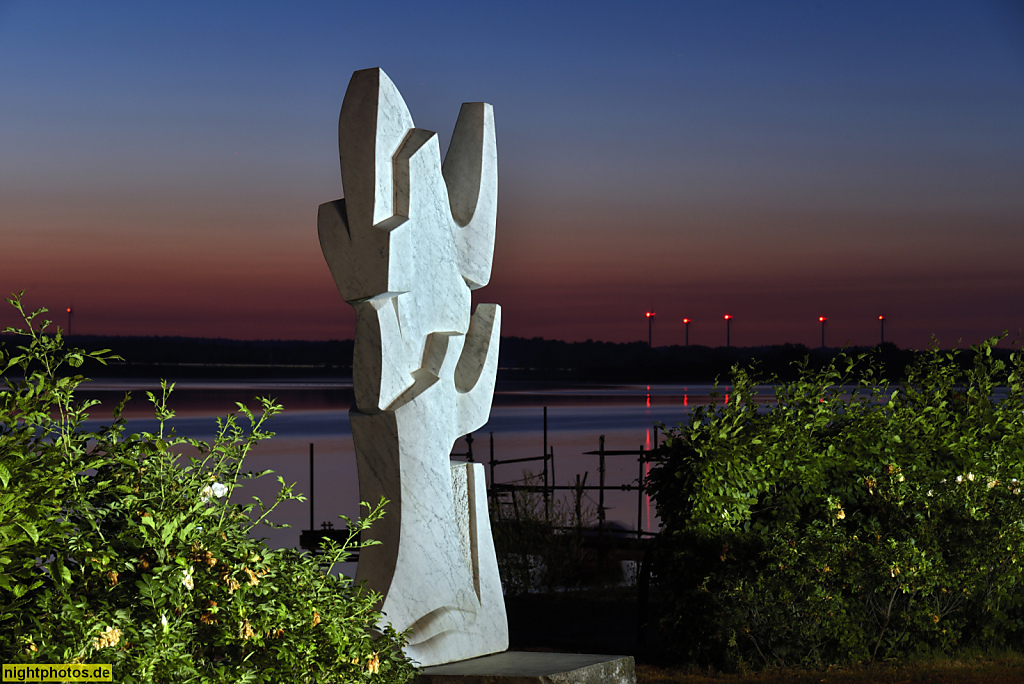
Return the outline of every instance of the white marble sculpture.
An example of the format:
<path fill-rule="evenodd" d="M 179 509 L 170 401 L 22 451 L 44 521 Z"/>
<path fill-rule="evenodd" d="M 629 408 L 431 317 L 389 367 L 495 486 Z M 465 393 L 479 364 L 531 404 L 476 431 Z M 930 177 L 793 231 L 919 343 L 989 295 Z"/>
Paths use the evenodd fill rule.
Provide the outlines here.
<path fill-rule="evenodd" d="M 501 309 L 496 304 L 479 304 L 471 316 L 471 291 L 489 282 L 494 241 L 497 189 L 496 152 L 492 106 L 482 103 L 463 103 L 443 165 L 436 133 L 415 128 L 406 104 L 394 84 L 380 68 L 354 72 L 344 98 L 339 123 L 339 149 L 345 198 L 319 206 L 318 227 L 322 249 L 341 295 L 357 312 L 353 375 L 355 406 L 350 412 L 362 500 L 373 502 L 384 496 L 391 502 L 383 519 L 373 525 L 371 536 L 383 543 L 362 550 L 356 578 L 382 594 L 385 617 L 397 630 L 413 629 L 406 653 L 426 667 L 506 650 L 508 643 L 507 621 L 489 523 L 482 464 L 450 463 L 449 455 L 456 438 L 480 428 L 489 417 L 497 364 Z"/>

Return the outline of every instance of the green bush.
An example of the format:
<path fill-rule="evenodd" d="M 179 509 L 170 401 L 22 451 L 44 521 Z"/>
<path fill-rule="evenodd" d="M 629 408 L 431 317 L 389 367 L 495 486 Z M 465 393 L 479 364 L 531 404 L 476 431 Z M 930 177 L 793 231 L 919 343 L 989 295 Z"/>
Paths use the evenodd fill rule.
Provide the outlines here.
<path fill-rule="evenodd" d="M 726 403 L 696 409 L 688 425 L 669 429 L 648 482 L 664 527 L 653 570 L 670 607 L 668 622 L 685 657 L 722 666 L 794 664 L 821 665 L 906 657 L 917 653 L 1020 645 L 1024 636 L 1024 506 L 1019 492 L 1024 475 L 1024 357 L 1017 351 L 1007 364 L 992 355 L 998 337 L 973 349 L 973 355 L 935 350 L 918 358 L 898 387 L 878 377 L 865 357 L 842 357 L 819 372 L 803 368 L 799 380 L 776 385 L 774 402 L 754 402 L 758 387 L 751 372 L 737 370 Z"/>
<path fill-rule="evenodd" d="M 220 419 L 213 444 L 177 435 L 165 425 L 174 414 L 167 408 L 168 384 L 159 397 L 148 393 L 159 422 L 157 433 L 128 434 L 120 403 L 110 425 L 88 433 L 83 424 L 95 402 L 77 401 L 73 393 L 84 378 L 64 373 L 89 358 L 102 362 L 115 358 L 106 353 L 64 349 L 61 335 L 44 334 L 49 322 L 37 322 L 41 311 L 26 315 L 18 296 L 10 300 L 25 320 L 25 329 L 7 329 L 27 342 L 18 348 L 0 347 L 0 366 L 6 389 L 0 389 L 0 660 L 5 663 L 111 663 L 115 682 L 406 682 L 416 673 L 401 651 L 405 638 L 388 627 L 381 636 L 372 631 L 381 616 L 374 608 L 380 596 L 354 588 L 350 579 L 331 572 L 359 546 L 351 540 L 383 514 L 383 501 L 350 526 L 354 536 L 318 557 L 270 548 L 249 535 L 283 500 L 303 500 L 278 476 L 281 488 L 273 503 L 232 504 L 227 501 L 246 480 L 270 474 L 241 471 L 245 457 L 256 443 L 271 436 L 265 422 L 282 409 L 270 399 L 261 399 L 257 414 L 239 403 L 239 414 Z"/>

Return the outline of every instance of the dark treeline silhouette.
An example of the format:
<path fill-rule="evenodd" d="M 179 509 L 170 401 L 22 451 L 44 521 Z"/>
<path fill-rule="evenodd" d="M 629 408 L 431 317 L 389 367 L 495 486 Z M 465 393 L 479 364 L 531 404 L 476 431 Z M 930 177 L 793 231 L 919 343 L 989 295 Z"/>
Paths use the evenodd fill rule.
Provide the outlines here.
<path fill-rule="evenodd" d="M 899 348 L 892 343 L 843 350 L 835 348 L 809 348 L 799 343 L 756 347 L 709 347 L 696 345 L 649 348 L 646 343 L 572 342 L 534 338 L 506 337 L 501 340 L 499 380 L 513 381 L 522 380 L 577 382 L 637 382 L 646 383 L 727 381 L 734 366 L 755 367 L 759 378 L 794 379 L 799 363 L 806 359 L 811 368 L 820 368 L 844 351 L 850 355 L 866 354 L 890 381 L 900 381 L 905 369 L 921 352 Z M 262 377 L 350 377 L 353 347 L 352 340 L 318 341 L 245 341 L 205 338 L 72 336 L 67 344 L 90 350 L 107 348 L 124 359 L 105 367 L 92 363 L 81 370 L 88 377 L 202 377 L 225 378 Z M 12 336 L 0 336 L 0 344 L 21 344 Z M 1008 358 L 1010 350 L 998 348 L 994 353 Z M 970 352 L 960 358 L 965 365 L 971 362 Z"/>
<path fill-rule="evenodd" d="M 65 339 L 67 345 L 92 351 L 106 349 L 121 357 L 123 361 L 113 361 L 105 366 L 95 363 L 88 363 L 81 372 L 90 377 L 156 377 L 235 378 L 258 377 L 350 377 L 353 348 L 353 340 L 309 341 L 275 340 L 243 341 L 218 338 L 98 336 L 72 336 Z M 5 335 L 0 340 L 9 344 L 16 339 Z"/>
<path fill-rule="evenodd" d="M 506 379 L 529 379 L 534 377 L 575 381 L 629 382 L 709 382 L 718 379 L 726 381 L 735 366 L 756 368 L 757 375 L 764 378 L 793 379 L 798 375 L 798 364 L 806 360 L 811 368 L 820 368 L 844 351 L 837 348 L 811 349 L 801 344 L 789 344 L 754 347 L 673 346 L 650 348 L 643 342 L 621 344 L 591 341 L 570 343 L 553 340 L 514 338 L 502 338 L 501 372 Z M 868 353 L 889 378 L 900 380 L 906 367 L 914 358 L 917 352 L 900 349 L 893 344 L 888 343 L 871 348 L 852 348 L 844 350 L 849 355 Z"/>

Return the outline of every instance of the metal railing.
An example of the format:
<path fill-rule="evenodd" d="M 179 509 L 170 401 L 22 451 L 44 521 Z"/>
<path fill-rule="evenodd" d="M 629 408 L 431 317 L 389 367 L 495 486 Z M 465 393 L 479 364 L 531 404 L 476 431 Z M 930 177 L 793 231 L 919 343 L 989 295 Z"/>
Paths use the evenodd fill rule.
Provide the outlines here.
<path fill-rule="evenodd" d="M 557 492 L 575 492 L 575 519 L 578 528 L 582 517 L 581 500 L 584 492 L 597 492 L 597 538 L 602 541 L 610 536 L 607 521 L 606 493 L 610 491 L 637 492 L 637 529 L 629 534 L 638 542 L 658 535 L 643 529 L 643 510 L 646 491 L 644 466 L 653 460 L 651 454 L 658 445 L 658 427 L 654 426 L 653 449 L 647 449 L 642 445 L 636 449 L 614 450 L 607 448 L 605 435 L 600 435 L 598 450 L 583 452 L 587 456 L 596 456 L 598 460 L 598 485 L 586 485 L 587 473 L 577 474 L 575 484 L 555 485 L 554 447 L 548 444 L 548 418 L 547 407 L 543 407 L 543 455 L 498 460 L 495 455 L 494 432 L 489 433 L 488 448 L 489 485 L 488 496 L 493 508 L 499 505 L 498 497 L 504 494 L 514 495 L 519 492 L 538 493 L 543 497 L 545 522 L 550 523 L 552 500 Z M 309 453 L 310 491 L 309 495 L 310 529 L 301 531 L 300 546 L 312 550 L 319 548 L 319 539 L 327 536 L 335 538 L 347 531 L 328 529 L 326 522 L 323 530 L 316 530 L 314 520 L 314 444 L 310 442 Z M 525 484 L 497 481 L 496 470 L 499 466 L 542 461 L 541 484 Z M 636 458 L 638 467 L 636 480 L 615 484 L 607 484 L 607 458 L 631 456 Z M 449 457 L 475 463 L 473 447 L 475 439 L 472 433 L 462 437 L 466 451 L 453 451 Z"/>

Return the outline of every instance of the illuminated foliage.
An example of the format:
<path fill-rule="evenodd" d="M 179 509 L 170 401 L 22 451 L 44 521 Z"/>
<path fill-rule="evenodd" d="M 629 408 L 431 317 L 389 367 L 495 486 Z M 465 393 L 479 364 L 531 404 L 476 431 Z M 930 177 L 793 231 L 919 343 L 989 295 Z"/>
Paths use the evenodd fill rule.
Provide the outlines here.
<path fill-rule="evenodd" d="M 383 514 L 384 501 L 369 507 L 364 520 L 348 521 L 351 537 L 341 546 L 328 542 L 324 555 L 315 557 L 287 549 L 273 550 L 251 535 L 257 525 L 273 525 L 267 518 L 282 501 L 305 500 L 283 481 L 273 504 L 232 502 L 246 481 L 272 472 L 242 472 L 246 455 L 260 441 L 272 437 L 265 424 L 282 408 L 270 399 L 260 398 L 258 413 L 238 403 L 238 413 L 220 419 L 213 444 L 178 435 L 170 428 L 167 401 L 173 386 L 164 383 L 160 397 L 147 392 L 159 424 L 156 432 L 129 433 L 122 411 L 128 396 L 114 411 L 112 423 L 93 432 L 84 429 L 88 411 L 96 402 L 78 402 L 73 393 L 85 378 L 64 373 L 91 358 L 102 363 L 113 358 L 106 353 L 64 349 L 61 334 L 45 334 L 49 323 L 23 311 L 19 296 L 9 300 L 24 317 L 25 329 L 4 331 L 25 343 L 15 348 L 0 347 L 0 368 L 6 386 L 0 390 L 0 655 L 5 663 L 109 663 L 118 682 L 407 682 L 416 673 L 401 651 L 405 637 L 388 628 L 375 637 L 378 596 L 353 587 L 350 579 L 331 572 L 359 547 L 354 536 Z"/>
<path fill-rule="evenodd" d="M 826 664 L 898 658 L 921 652 L 1020 645 L 1024 631 L 1024 507 L 1024 357 L 1016 351 L 1007 365 L 993 354 L 996 337 L 966 353 L 933 351 L 918 357 L 899 386 L 880 378 L 866 357 L 842 357 L 819 372 L 803 368 L 799 380 L 774 385 L 775 402 L 753 402 L 759 387 L 750 372 L 736 369 L 728 403 L 696 409 L 689 424 L 670 429 L 649 482 L 664 528 L 655 573 L 672 609 L 668 622 L 690 658 L 724 664 Z"/>

